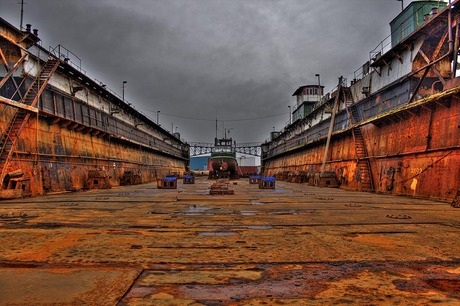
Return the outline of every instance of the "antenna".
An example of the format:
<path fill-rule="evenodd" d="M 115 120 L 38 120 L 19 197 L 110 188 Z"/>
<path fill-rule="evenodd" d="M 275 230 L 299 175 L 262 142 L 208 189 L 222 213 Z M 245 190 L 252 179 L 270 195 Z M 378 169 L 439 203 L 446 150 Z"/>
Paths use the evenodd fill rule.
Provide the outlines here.
<path fill-rule="evenodd" d="M 23 2 L 25 1 L 23 0 L 21 0 L 21 1 L 20 5 L 21 3 L 20 19 L 20 29 L 22 32 L 23 28 L 23 22 L 24 8 L 24 4 L 28 4 Z"/>
<path fill-rule="evenodd" d="M 224 131 L 223 136 L 225 140 L 226 136 L 225 134 L 226 134 L 225 130 L 226 132 L 225 127 L 225 121 L 221 121 L 223 122 L 223 133 Z"/>

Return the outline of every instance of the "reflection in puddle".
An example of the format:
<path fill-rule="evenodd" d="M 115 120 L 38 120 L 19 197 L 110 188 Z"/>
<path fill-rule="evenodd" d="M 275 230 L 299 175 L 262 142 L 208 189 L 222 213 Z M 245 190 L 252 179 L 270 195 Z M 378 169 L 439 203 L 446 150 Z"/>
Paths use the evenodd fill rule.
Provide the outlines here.
<path fill-rule="evenodd" d="M 210 208 L 205 206 L 195 205 L 190 205 L 187 210 L 183 211 L 187 213 L 196 212 L 202 212 L 212 209 Z"/>
<path fill-rule="evenodd" d="M 299 213 L 297 210 L 287 210 L 285 211 L 275 211 L 268 213 L 271 215 L 295 215 Z"/>
<path fill-rule="evenodd" d="M 211 213 L 208 211 L 214 211 L 217 209 L 210 208 L 206 206 L 196 205 L 189 205 L 188 208 L 183 210 L 179 212 L 179 214 L 188 215 L 199 215 L 205 213 Z"/>
<path fill-rule="evenodd" d="M 271 225 L 260 225 L 258 226 L 246 226 L 247 229 L 258 229 L 262 230 L 267 229 L 271 229 L 274 227 Z"/>
<path fill-rule="evenodd" d="M 250 210 L 242 210 L 241 213 L 241 215 L 249 216 L 250 215 L 255 215 L 259 212 L 258 211 Z"/>

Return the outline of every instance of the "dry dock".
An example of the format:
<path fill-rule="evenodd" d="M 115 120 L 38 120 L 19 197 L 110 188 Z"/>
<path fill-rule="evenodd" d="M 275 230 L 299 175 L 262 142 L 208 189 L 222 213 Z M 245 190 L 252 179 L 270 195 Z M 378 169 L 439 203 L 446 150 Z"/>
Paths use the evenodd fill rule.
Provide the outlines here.
<path fill-rule="evenodd" d="M 179 183 L 177 190 L 157 189 L 154 183 L 75 193 L 66 193 L 0 202 L 0 303 L 10 305 L 70 304 L 77 305 L 238 305 L 402 304 L 407 305 L 439 304 L 460 305 L 460 209 L 453 208 L 447 203 L 401 197 L 314 187 L 277 181 L 275 190 L 260 189 L 244 180 L 231 181 L 229 187 L 234 190 L 234 195 L 209 196 L 209 188 L 214 181 L 199 178 L 193 186 Z"/>

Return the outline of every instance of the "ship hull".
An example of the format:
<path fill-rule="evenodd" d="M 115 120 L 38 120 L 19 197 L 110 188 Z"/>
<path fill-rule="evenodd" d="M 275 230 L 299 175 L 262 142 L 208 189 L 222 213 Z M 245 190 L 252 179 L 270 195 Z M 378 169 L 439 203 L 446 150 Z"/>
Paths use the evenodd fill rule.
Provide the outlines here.
<path fill-rule="evenodd" d="M 179 135 L 171 133 L 134 108 L 99 81 L 91 79 L 79 65 L 75 65 L 76 56 L 69 50 L 60 45 L 58 49 L 48 51 L 38 44 L 39 38 L 33 33 L 20 31 L 0 17 L 0 38 L 3 42 L 0 47 L 5 67 L 14 67 L 0 72 L 0 182 L 0 198 L 32 196 L 53 192 L 76 191 L 83 189 L 108 188 L 120 185 L 146 183 L 169 174 L 181 175 L 187 170 L 189 162 L 189 146 L 181 140 Z"/>
<path fill-rule="evenodd" d="M 437 1 L 413 1 L 397 16 L 390 22 L 391 34 L 370 52 L 371 58 L 355 71 L 353 80 L 349 82 L 341 76 L 336 88 L 324 96 L 306 113 L 262 146 L 262 162 L 265 173 L 290 181 L 312 183 L 316 186 L 326 185 L 335 186 L 339 183 L 341 188 L 426 198 L 445 201 L 456 207 L 460 206 L 460 79 L 458 71 L 460 36 L 458 31 L 459 1 L 454 2 L 438 12 L 432 10 Z M 418 16 L 414 9 L 422 8 L 433 13 L 422 23 L 416 26 Z M 413 25 L 403 37 L 399 36 L 399 26 L 409 21 Z M 300 92 L 296 93 L 297 101 L 305 101 L 306 97 Z"/>
<path fill-rule="evenodd" d="M 375 192 L 419 197 L 450 201 L 456 197 L 458 192 L 460 179 L 460 134 L 459 130 L 460 114 L 459 93 L 441 100 L 435 99 L 419 108 L 415 108 L 410 111 L 404 110 L 394 112 L 384 120 L 375 120 L 361 126 L 367 150 L 373 184 Z M 278 179 L 296 182 L 312 182 L 313 173 L 321 171 L 325 148 L 325 142 L 321 140 L 264 160 L 264 172 L 268 175 L 275 175 Z M 326 170 L 335 172 L 341 188 L 349 190 L 363 190 L 361 172 L 358 165 L 355 144 L 351 130 L 346 129 L 341 132 L 335 133 L 331 140 L 330 149 L 327 155 Z"/>
<path fill-rule="evenodd" d="M 25 180 L 18 182 L 24 186 L 4 186 L 5 195 L 10 195 L 9 189 L 23 189 L 19 196 L 33 196 L 52 192 L 73 191 L 90 188 L 119 186 L 126 171 L 130 171 L 139 176 L 142 183 L 155 182 L 157 177 L 161 177 L 173 172 L 182 175 L 186 169 L 187 161 L 165 155 L 145 147 L 140 150 L 138 145 L 112 137 L 99 135 L 83 130 L 79 131 L 69 129 L 65 122 L 59 123 L 53 123 L 49 118 L 32 116 L 22 131 L 16 147 L 7 165 L 7 173 L 17 172 L 24 173 Z M 5 130 L 16 109 L 0 104 L 0 111 L 3 115 L 0 125 L 1 130 Z M 92 182 L 88 174 L 92 171 L 98 171 L 98 177 Z M 101 182 L 102 178 L 106 183 Z"/>
<path fill-rule="evenodd" d="M 210 177 L 215 178 L 235 178 L 238 176 L 237 169 L 237 163 L 236 158 L 223 156 L 216 157 L 210 157 L 208 167 L 211 173 Z"/>
<path fill-rule="evenodd" d="M 210 157 L 210 162 L 212 170 L 217 171 L 236 171 L 237 162 L 235 158 L 231 157 Z"/>

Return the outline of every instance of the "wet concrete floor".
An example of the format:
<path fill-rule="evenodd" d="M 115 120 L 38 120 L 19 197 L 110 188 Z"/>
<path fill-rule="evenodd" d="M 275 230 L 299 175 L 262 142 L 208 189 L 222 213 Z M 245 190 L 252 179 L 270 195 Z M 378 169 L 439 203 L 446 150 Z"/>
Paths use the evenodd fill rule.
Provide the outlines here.
<path fill-rule="evenodd" d="M 243 179 L 228 183 L 235 195 L 209 195 L 209 188 L 214 181 L 198 178 L 195 185 L 185 185 L 179 182 L 177 190 L 158 189 L 152 184 L 53 195 L 0 202 L 0 304 L 11 305 L 327 305 L 335 304 L 366 305 L 460 305 L 460 211 L 446 203 L 402 197 L 353 192 L 281 182 L 277 182 L 274 190 L 263 190 Z"/>

